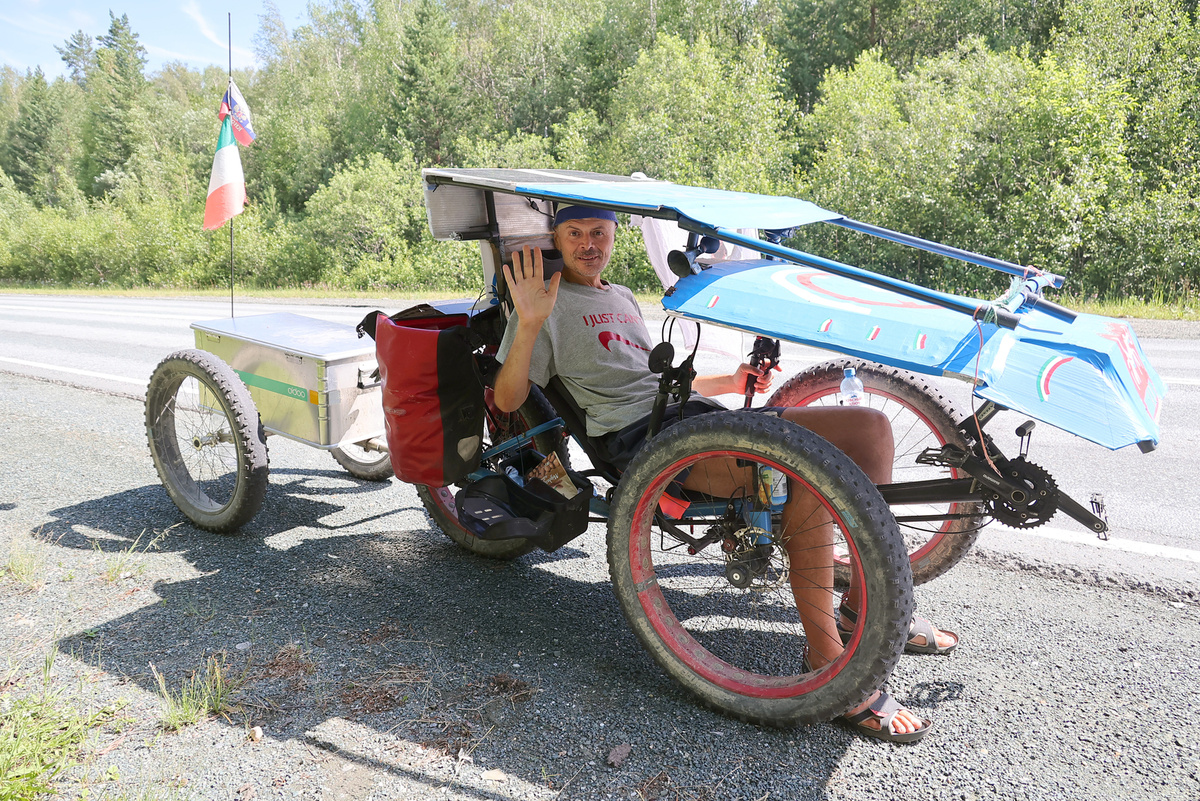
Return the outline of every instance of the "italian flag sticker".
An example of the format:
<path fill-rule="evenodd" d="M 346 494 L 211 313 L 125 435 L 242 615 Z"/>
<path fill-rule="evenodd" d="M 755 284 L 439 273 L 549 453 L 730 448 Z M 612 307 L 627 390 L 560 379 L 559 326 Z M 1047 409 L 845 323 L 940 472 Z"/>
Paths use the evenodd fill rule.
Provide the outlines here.
<path fill-rule="evenodd" d="M 875 326 L 871 331 L 868 337 L 868 341 L 872 341 L 876 339 L 879 334 L 881 330 L 879 326 Z"/>
<path fill-rule="evenodd" d="M 1072 360 L 1075 357 L 1057 357 L 1051 359 L 1045 363 L 1041 369 L 1038 378 L 1038 392 L 1040 400 L 1046 401 L 1050 394 L 1049 384 L 1052 376 L 1055 371 L 1064 364 Z"/>
<path fill-rule="evenodd" d="M 707 304 L 707 308 L 713 308 L 717 303 L 719 299 L 719 295 L 714 295 Z"/>
<path fill-rule="evenodd" d="M 915 349 L 925 349 L 926 345 L 927 337 L 924 333 L 918 332 L 915 337 L 914 344 Z"/>
<path fill-rule="evenodd" d="M 819 327 L 817 332 L 823 333 L 828 332 L 830 328 L 832 323 L 832 318 L 825 320 Z"/>

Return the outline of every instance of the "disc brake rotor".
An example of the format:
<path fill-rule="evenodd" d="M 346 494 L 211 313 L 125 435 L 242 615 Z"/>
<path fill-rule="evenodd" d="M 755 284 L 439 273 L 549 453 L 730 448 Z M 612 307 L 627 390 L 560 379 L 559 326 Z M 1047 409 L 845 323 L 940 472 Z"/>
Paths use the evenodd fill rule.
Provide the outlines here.
<path fill-rule="evenodd" d="M 748 589 L 755 592 L 765 592 L 776 588 L 788 579 L 790 564 L 786 549 L 772 541 L 759 542 L 770 539 L 770 533 L 755 527 L 746 527 L 727 537 L 722 546 L 726 562 L 725 575 L 730 584 L 739 589 Z"/>

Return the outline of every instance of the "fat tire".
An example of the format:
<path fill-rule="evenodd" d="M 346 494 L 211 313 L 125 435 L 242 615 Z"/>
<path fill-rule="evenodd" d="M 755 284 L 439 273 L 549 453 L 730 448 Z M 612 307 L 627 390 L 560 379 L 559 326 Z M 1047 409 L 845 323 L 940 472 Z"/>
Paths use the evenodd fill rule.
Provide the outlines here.
<path fill-rule="evenodd" d="M 335 461 L 354 477 L 364 481 L 379 482 L 387 481 L 395 475 L 390 460 L 390 454 L 386 451 L 367 451 L 351 444 L 348 448 L 335 447 L 330 450 L 330 454 Z M 359 457 L 359 452 L 363 454 L 364 459 Z"/>
<path fill-rule="evenodd" d="M 456 544 L 476 555 L 499 560 L 512 560 L 532 551 L 537 545 L 525 539 L 497 540 L 483 540 L 459 523 L 454 502 L 455 487 L 432 487 L 416 485 L 417 493 L 432 523 Z M 536 387 L 531 387 L 530 394 L 518 411 L 508 414 L 507 425 L 503 431 L 497 432 L 489 416 L 490 437 L 504 438 L 526 431 L 558 416 L 549 403 Z M 543 454 L 557 453 L 564 466 L 570 467 L 566 441 L 558 429 L 534 436 L 534 447 Z"/>
<path fill-rule="evenodd" d="M 751 723 L 784 726 L 830 720 L 864 703 L 885 683 L 902 652 L 913 607 L 911 573 L 902 540 L 886 504 L 868 477 L 846 456 L 826 440 L 786 420 L 759 414 L 734 411 L 708 414 L 680 422 L 655 438 L 639 452 L 617 487 L 608 528 L 608 558 L 614 591 L 624 614 L 639 641 L 666 672 L 710 708 Z M 814 673 L 804 664 L 801 675 L 790 673 L 787 663 L 798 664 L 803 646 L 798 640 L 777 673 L 740 671 L 697 639 L 671 607 L 672 596 L 681 610 L 722 590 L 686 595 L 669 587 L 673 565 L 646 570 L 647 555 L 664 534 L 651 529 L 652 512 L 666 482 L 687 459 L 707 453 L 763 460 L 805 482 L 824 502 L 859 555 L 864 594 L 862 621 L 841 659 Z M 751 625 L 726 622 L 725 630 L 743 632 L 753 650 Z M 794 615 L 795 607 L 787 586 L 784 604 Z M 707 639 L 702 623 L 695 630 Z"/>
<path fill-rule="evenodd" d="M 901 406 L 916 415 L 927 427 L 936 440 L 926 443 L 930 448 L 949 443 L 965 449 L 969 447 L 957 425 L 968 416 L 957 408 L 952 400 L 923 378 L 908 371 L 854 358 L 841 358 L 811 366 L 797 374 L 778 389 L 766 403 L 770 406 L 806 406 L 823 399 L 835 399 L 840 392 L 840 384 L 846 368 L 853 367 L 863 383 L 867 394 L 887 399 L 881 409 L 894 420 Z M 983 505 L 977 502 L 953 504 L 949 510 L 970 517 L 946 521 L 932 535 L 921 523 L 910 527 L 900 523 L 910 554 L 914 584 L 919 585 L 941 576 L 955 566 L 970 551 L 986 521 Z M 927 445 L 919 441 L 897 457 L 914 461 L 918 451 Z M 848 575 L 842 566 L 838 577 L 844 582 Z M 949 469 L 950 478 L 965 475 Z M 902 517 L 904 507 L 898 507 L 894 511 Z"/>
<path fill-rule="evenodd" d="M 174 503 L 198 528 L 223 533 L 234 532 L 254 517 L 262 504 L 268 484 L 269 474 L 266 436 L 252 398 L 237 374 L 218 357 L 200 350 L 182 350 L 165 357 L 154 370 L 147 388 L 145 420 L 149 447 L 158 475 Z M 180 389 L 189 378 L 205 388 L 215 402 L 214 408 L 199 407 L 198 402 L 186 407 L 180 407 Z M 197 425 L 193 432 L 178 430 L 183 423 Z M 190 435 L 195 446 L 185 441 Z"/>

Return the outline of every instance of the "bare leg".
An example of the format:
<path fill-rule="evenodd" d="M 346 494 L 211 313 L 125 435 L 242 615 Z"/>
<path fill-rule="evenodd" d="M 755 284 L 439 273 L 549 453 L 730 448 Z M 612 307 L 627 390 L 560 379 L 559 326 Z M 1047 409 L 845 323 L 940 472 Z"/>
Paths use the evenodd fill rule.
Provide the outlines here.
<path fill-rule="evenodd" d="M 789 536 L 786 542 L 793 568 L 791 578 L 798 609 L 811 608 L 810 621 L 800 612 L 810 644 L 810 661 L 814 667 L 821 667 L 841 653 L 842 647 L 832 614 L 821 614 L 821 610 L 832 610 L 834 602 L 830 590 L 833 584 L 832 527 L 823 509 L 817 509 L 818 503 L 809 493 L 792 493 L 784 512 L 784 532 L 796 531 L 800 536 Z M 786 409 L 783 418 L 801 425 L 828 440 L 853 460 L 875 484 L 891 483 L 894 446 L 890 424 L 885 415 L 875 410 L 858 408 L 797 408 Z M 907 709 L 901 709 L 892 720 L 891 729 L 896 734 L 917 731 L 924 721 Z M 859 590 L 852 571 L 848 597 L 853 608 L 859 608 Z M 811 528 L 815 515 L 825 515 L 825 524 L 818 528 Z M 852 710 L 850 714 L 864 710 L 878 695 Z M 831 624 L 833 641 L 829 640 Z"/>

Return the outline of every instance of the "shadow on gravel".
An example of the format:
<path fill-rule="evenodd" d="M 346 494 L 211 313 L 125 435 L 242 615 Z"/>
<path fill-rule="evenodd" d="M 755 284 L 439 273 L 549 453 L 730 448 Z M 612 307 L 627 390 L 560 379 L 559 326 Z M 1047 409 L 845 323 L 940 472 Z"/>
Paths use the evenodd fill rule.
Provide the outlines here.
<path fill-rule="evenodd" d="M 154 580 L 136 610 L 58 640 L 59 649 L 158 693 L 152 663 L 175 689 L 189 676 L 201 676 L 214 655 L 239 687 L 227 719 L 236 727 L 262 726 L 268 739 L 301 741 L 328 760 L 327 781 L 337 788 L 352 769 L 486 799 L 525 797 L 591 798 L 601 793 L 660 799 L 788 798 L 823 799 L 853 736 L 840 727 L 822 725 L 780 731 L 743 724 L 702 710 L 655 665 L 629 632 L 609 586 L 598 527 L 571 547 L 506 563 L 480 559 L 458 549 L 436 530 L 380 520 L 400 511 L 381 494 L 383 512 L 361 499 L 396 490 L 396 484 L 363 484 L 333 472 L 272 470 L 273 483 L 262 512 L 237 536 L 211 534 L 184 523 L 160 486 L 145 486 L 55 510 L 41 536 L 62 548 L 132 552 L 165 530 L 157 551 L 181 556 L 199 575 Z M 930 705 L 957 698 L 962 686 L 935 682 L 921 687 Z M 615 768 L 605 764 L 615 747 L 633 749 Z M 374 533 L 345 534 L 375 520 Z M 506 779 L 487 779 L 488 770 L 503 770 Z"/>
<path fill-rule="evenodd" d="M 961 700 L 966 686 L 959 682 L 943 681 L 916 683 L 905 699 L 907 703 L 935 709 L 943 704 L 955 702 Z"/>

